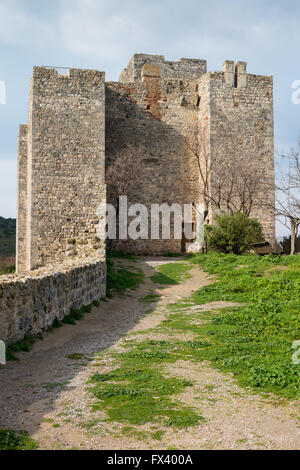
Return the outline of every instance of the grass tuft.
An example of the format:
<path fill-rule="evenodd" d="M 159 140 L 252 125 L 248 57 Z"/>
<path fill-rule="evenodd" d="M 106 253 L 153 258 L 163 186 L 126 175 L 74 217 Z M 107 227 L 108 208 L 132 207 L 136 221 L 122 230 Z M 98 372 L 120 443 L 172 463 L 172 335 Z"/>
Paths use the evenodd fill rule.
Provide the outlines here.
<path fill-rule="evenodd" d="M 179 263 L 172 263 L 168 264 L 164 264 L 155 269 L 159 272 L 151 277 L 152 282 L 163 285 L 177 285 L 181 282 L 185 281 L 191 277 L 189 273 L 191 266 L 187 264 Z"/>
<path fill-rule="evenodd" d="M 116 269 L 115 264 L 109 256 L 107 258 L 107 297 L 111 298 L 112 294 L 112 290 L 116 290 L 117 292 L 121 293 L 127 290 L 134 290 L 143 282 L 144 276 L 142 269 L 132 267 L 130 270 L 123 266 Z"/>
<path fill-rule="evenodd" d="M 15 450 L 34 450 L 37 448 L 37 444 L 34 440 L 29 437 L 28 433 L 24 432 L 24 431 L 17 433 L 7 430 L 0 430 L 0 450 L 10 451 Z"/>

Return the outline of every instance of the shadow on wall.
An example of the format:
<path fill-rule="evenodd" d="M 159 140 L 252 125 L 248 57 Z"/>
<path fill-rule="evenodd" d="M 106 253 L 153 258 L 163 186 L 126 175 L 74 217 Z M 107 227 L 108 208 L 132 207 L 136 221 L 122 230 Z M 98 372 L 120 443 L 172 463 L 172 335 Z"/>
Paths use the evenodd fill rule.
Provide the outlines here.
<path fill-rule="evenodd" d="M 106 88 L 106 167 L 108 168 L 119 158 L 128 154 L 128 149 L 132 148 L 140 153 L 139 157 L 142 168 L 141 183 L 128 197 L 128 204 L 137 203 L 145 204 L 150 212 L 150 204 L 190 204 L 197 200 L 197 189 L 199 178 L 196 172 L 192 170 L 193 165 L 189 154 L 187 137 L 179 129 L 185 128 L 186 132 L 192 132 L 188 122 L 195 122 L 195 108 L 191 109 L 181 106 L 179 102 L 176 103 L 179 118 L 177 122 L 173 114 L 168 117 L 170 125 L 152 113 L 143 106 L 134 102 L 133 98 L 142 101 L 144 83 L 132 84 L 122 87 L 117 83 L 107 83 Z M 125 251 L 132 254 L 155 255 L 181 252 L 181 240 L 116 240 L 111 242 L 111 249 Z M 114 191 L 107 174 L 107 202 L 114 204 Z M 130 87 L 134 88 L 134 94 L 129 98 L 130 93 L 125 91 Z M 114 89 L 120 87 L 122 92 Z M 173 87 L 172 82 L 168 86 Z M 165 114 L 169 111 L 165 110 Z"/>

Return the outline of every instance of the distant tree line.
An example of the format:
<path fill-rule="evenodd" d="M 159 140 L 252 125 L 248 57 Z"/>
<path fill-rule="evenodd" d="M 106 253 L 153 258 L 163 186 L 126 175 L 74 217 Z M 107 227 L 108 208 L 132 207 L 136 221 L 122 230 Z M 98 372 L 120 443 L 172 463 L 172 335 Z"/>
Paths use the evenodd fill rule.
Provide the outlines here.
<path fill-rule="evenodd" d="M 15 255 L 16 235 L 16 219 L 10 219 L 12 218 L 6 219 L 0 216 L 0 257 L 9 257 Z"/>

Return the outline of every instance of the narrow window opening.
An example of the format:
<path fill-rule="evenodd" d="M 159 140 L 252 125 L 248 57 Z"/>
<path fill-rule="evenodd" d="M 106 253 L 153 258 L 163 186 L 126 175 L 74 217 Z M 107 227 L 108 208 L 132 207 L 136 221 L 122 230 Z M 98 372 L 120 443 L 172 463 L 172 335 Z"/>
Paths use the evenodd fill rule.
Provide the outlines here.
<path fill-rule="evenodd" d="M 234 81 L 234 87 L 237 88 L 238 86 L 238 75 L 237 68 L 235 68 Z"/>

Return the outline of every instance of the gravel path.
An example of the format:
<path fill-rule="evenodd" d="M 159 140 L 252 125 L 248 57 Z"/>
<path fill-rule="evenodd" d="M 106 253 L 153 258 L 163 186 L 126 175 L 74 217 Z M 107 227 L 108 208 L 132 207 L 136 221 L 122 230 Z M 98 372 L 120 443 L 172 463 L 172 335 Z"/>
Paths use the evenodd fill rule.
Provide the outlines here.
<path fill-rule="evenodd" d="M 106 423 L 103 410 L 93 414 L 90 406 L 92 402 L 86 391 L 86 383 L 96 366 L 108 371 L 112 364 L 97 361 L 94 356 L 99 350 L 120 349 L 128 334 L 142 332 L 158 325 L 168 314 L 166 305 L 177 300 L 187 297 L 194 291 L 211 282 L 208 276 L 196 267 L 192 268 L 190 279 L 178 285 L 161 289 L 150 280 L 156 265 L 179 261 L 175 259 L 139 258 L 136 265 L 142 268 L 145 274 L 145 282 L 130 296 L 115 295 L 108 303 L 103 303 L 75 326 L 65 325 L 35 344 L 32 352 L 19 354 L 20 362 L 11 362 L 0 370 L 0 429 L 25 430 L 38 441 L 40 449 L 269 449 L 300 449 L 300 437 L 299 404 L 275 397 L 258 395 L 249 390 L 239 388 L 229 374 L 225 375 L 211 368 L 209 364 L 195 364 L 182 361 L 167 366 L 166 374 L 185 377 L 194 381 L 195 385 L 186 389 L 179 399 L 183 402 L 200 410 L 206 421 L 199 426 L 179 431 L 169 428 L 160 441 L 121 435 L 122 426 L 117 423 Z M 145 305 L 139 300 L 152 291 L 161 295 L 151 314 L 143 316 Z M 223 301 L 198 307 L 199 312 L 232 305 Z M 152 425 L 141 426 L 141 431 L 154 430 Z M 76 354 L 79 360 L 70 359 Z M 190 307 L 194 313 L 196 307 Z M 157 340 L 160 335 L 153 335 Z"/>

